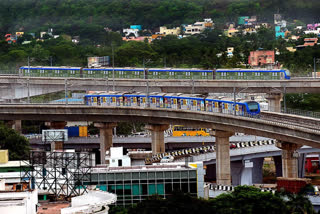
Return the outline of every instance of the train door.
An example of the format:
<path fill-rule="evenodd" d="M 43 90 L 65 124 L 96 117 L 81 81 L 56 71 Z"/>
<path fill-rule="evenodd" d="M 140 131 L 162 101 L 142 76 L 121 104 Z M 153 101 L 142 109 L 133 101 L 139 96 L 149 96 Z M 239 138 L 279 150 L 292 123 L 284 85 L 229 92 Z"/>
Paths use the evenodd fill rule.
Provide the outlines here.
<path fill-rule="evenodd" d="M 93 105 L 92 104 L 92 97 L 90 96 L 85 96 L 85 103 L 89 106 Z"/>
<path fill-rule="evenodd" d="M 175 99 L 177 98 L 173 99 L 175 109 L 182 109 L 182 99 L 178 98 L 180 99 Z"/>
<path fill-rule="evenodd" d="M 116 106 L 116 97 L 112 96 L 111 98 L 110 96 L 110 106 Z"/>
<path fill-rule="evenodd" d="M 200 111 L 205 111 L 205 109 L 204 100 L 199 100 L 200 102 Z"/>
<path fill-rule="evenodd" d="M 124 99 L 123 103 L 124 101 L 123 105 L 124 103 L 124 106 L 129 106 L 129 102 L 127 101 L 131 98 L 125 96 Z"/>
<path fill-rule="evenodd" d="M 98 97 L 97 96 L 93 96 L 92 99 L 92 106 L 97 106 L 98 100 L 97 102 Z"/>
<path fill-rule="evenodd" d="M 100 98 L 101 100 L 101 106 L 106 106 L 107 105 L 106 98 L 105 96 L 101 96 Z"/>
<path fill-rule="evenodd" d="M 140 107 L 145 107 L 146 101 L 146 97 L 140 97 Z"/>
<path fill-rule="evenodd" d="M 164 98 L 164 107 L 167 108 L 171 108 L 171 99 L 167 98 Z"/>

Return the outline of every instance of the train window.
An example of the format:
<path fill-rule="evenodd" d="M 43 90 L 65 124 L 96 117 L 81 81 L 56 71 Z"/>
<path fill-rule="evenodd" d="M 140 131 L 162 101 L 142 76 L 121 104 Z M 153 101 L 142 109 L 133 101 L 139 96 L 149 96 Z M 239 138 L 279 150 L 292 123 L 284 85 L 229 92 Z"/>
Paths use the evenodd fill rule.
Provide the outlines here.
<path fill-rule="evenodd" d="M 248 102 L 247 104 L 250 111 L 253 112 L 258 111 L 259 105 L 257 102 Z"/>
<path fill-rule="evenodd" d="M 116 102 L 116 98 L 114 97 L 112 97 L 112 102 Z"/>
<path fill-rule="evenodd" d="M 103 97 L 103 101 L 105 104 L 106 100 L 106 97 Z"/>
<path fill-rule="evenodd" d="M 216 109 L 217 107 L 218 109 L 218 102 L 216 102 L 214 104 Z"/>
<path fill-rule="evenodd" d="M 183 99 L 183 105 L 186 105 L 186 99 Z"/>
<path fill-rule="evenodd" d="M 190 76 L 191 72 L 186 72 L 186 76 Z"/>
<path fill-rule="evenodd" d="M 224 105 L 225 110 L 226 109 L 228 109 L 228 104 L 226 102 Z"/>
<path fill-rule="evenodd" d="M 152 98 L 152 103 L 156 103 L 156 98 Z"/>
<path fill-rule="evenodd" d="M 93 74 L 93 72 L 94 71 L 90 70 L 89 69 L 88 74 Z"/>
<path fill-rule="evenodd" d="M 195 105 L 196 107 L 197 103 L 194 99 L 193 104 L 194 107 Z"/>
<path fill-rule="evenodd" d="M 173 104 L 177 104 L 177 99 L 173 99 Z"/>
<path fill-rule="evenodd" d="M 260 76 L 260 72 L 255 72 L 255 76 Z"/>
<path fill-rule="evenodd" d="M 55 70 L 55 73 L 59 74 L 60 72 L 60 70 Z"/>
<path fill-rule="evenodd" d="M 108 75 L 108 71 L 104 71 L 105 76 L 107 73 Z"/>

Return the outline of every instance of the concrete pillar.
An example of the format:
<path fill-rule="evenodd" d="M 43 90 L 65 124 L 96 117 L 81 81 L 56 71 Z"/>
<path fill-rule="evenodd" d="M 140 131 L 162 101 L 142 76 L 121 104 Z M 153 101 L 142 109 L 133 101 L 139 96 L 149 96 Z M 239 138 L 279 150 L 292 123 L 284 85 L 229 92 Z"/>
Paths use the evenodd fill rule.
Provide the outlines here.
<path fill-rule="evenodd" d="M 105 159 L 106 157 L 106 151 L 109 151 L 110 153 L 110 149 L 113 145 L 112 139 L 113 135 L 112 130 L 113 132 L 113 128 L 116 127 L 117 123 L 94 123 L 94 126 L 100 129 L 100 164 L 108 164 Z"/>
<path fill-rule="evenodd" d="M 7 121 L 5 122 L 6 126 L 13 129 L 17 132 L 21 134 L 22 133 L 22 129 L 21 120 L 14 120 L 10 121 Z"/>
<path fill-rule="evenodd" d="M 305 174 L 305 163 L 307 154 L 305 153 L 301 154 L 299 154 L 298 163 L 298 177 L 300 178 L 304 178 Z"/>
<path fill-rule="evenodd" d="M 274 112 L 281 112 L 281 103 L 283 96 L 281 93 L 271 93 L 266 95 L 266 99 L 268 100 L 269 110 L 269 111 Z"/>
<path fill-rule="evenodd" d="M 164 133 L 164 131 L 168 129 L 169 127 L 169 125 L 165 124 L 164 125 L 156 124 L 149 124 L 145 126 L 146 129 L 151 131 L 152 145 L 151 144 L 152 150 L 152 154 L 162 153 L 165 152 Z"/>
<path fill-rule="evenodd" d="M 252 183 L 253 171 L 253 162 L 250 161 L 252 160 L 243 160 L 243 164 L 244 166 L 241 172 L 241 185 L 252 185 L 253 181 Z"/>
<path fill-rule="evenodd" d="M 241 160 L 237 160 L 239 161 L 232 161 L 231 164 L 231 175 L 232 185 L 234 186 L 241 185 L 241 173 L 244 167 L 243 166 L 243 161 Z"/>
<path fill-rule="evenodd" d="M 215 136 L 216 140 L 216 176 L 217 178 L 216 183 L 219 185 L 231 185 L 231 180 L 230 159 L 230 148 L 229 137 L 233 135 L 235 133 L 224 131 L 216 130 L 211 132 L 211 135 Z"/>
<path fill-rule="evenodd" d="M 277 147 L 281 149 L 282 149 L 282 170 L 283 174 L 282 177 L 291 178 L 298 178 L 298 159 L 299 155 L 297 151 L 295 151 L 301 147 L 302 146 L 297 144 L 279 141 L 276 144 Z"/>
<path fill-rule="evenodd" d="M 64 129 L 67 124 L 67 122 L 63 121 L 53 121 L 49 122 L 45 122 L 45 125 L 49 127 L 51 128 L 49 129 Z M 64 148 L 64 142 L 62 141 L 58 141 L 54 142 L 51 142 L 51 151 L 58 150 L 63 150 Z"/>
<path fill-rule="evenodd" d="M 273 156 L 273 158 L 276 170 L 276 177 L 282 177 L 282 160 L 281 156 Z"/>
<path fill-rule="evenodd" d="M 260 158 L 254 158 L 250 160 L 253 162 L 252 177 L 252 183 L 255 184 L 262 184 L 263 182 L 263 168 L 264 158 L 262 157 Z"/>

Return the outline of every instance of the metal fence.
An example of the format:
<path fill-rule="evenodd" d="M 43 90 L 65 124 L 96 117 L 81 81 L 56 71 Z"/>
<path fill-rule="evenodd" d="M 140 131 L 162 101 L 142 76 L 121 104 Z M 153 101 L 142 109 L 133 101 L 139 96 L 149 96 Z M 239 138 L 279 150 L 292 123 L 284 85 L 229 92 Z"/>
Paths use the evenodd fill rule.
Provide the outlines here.
<path fill-rule="evenodd" d="M 287 109 L 282 108 L 281 111 L 281 113 L 292 114 L 306 117 L 319 118 L 320 120 L 320 112 L 315 112 L 304 110 L 299 109 L 295 109 L 285 108 Z"/>

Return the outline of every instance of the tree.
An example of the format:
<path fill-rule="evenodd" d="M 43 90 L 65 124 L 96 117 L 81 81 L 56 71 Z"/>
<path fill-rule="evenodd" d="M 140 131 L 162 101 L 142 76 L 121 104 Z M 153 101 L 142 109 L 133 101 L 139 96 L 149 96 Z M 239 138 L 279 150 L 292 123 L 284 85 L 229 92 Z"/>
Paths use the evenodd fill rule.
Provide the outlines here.
<path fill-rule="evenodd" d="M 2 124 L 0 126 L 0 148 L 3 149 L 8 149 L 9 151 L 9 159 L 12 160 L 25 160 L 29 158 L 30 145 L 28 140 L 23 136 L 19 134 L 14 130 Z"/>
<path fill-rule="evenodd" d="M 248 186 L 237 186 L 233 192 L 226 194 L 222 194 L 210 201 L 214 210 L 213 214 L 214 213 L 218 214 L 237 213 L 249 213 L 270 214 L 287 213 L 287 208 L 286 210 L 285 202 L 279 195 L 273 194 L 269 192 L 261 192 L 261 190 L 257 188 Z"/>

